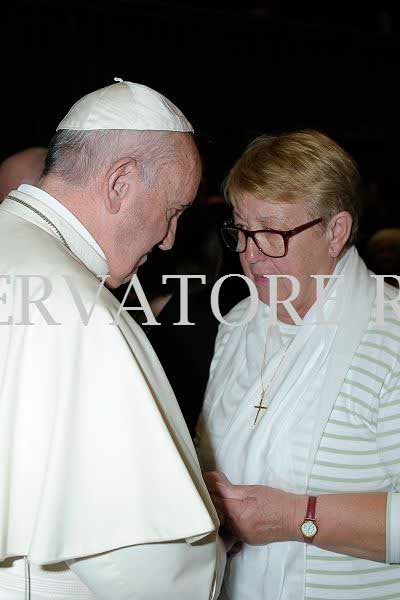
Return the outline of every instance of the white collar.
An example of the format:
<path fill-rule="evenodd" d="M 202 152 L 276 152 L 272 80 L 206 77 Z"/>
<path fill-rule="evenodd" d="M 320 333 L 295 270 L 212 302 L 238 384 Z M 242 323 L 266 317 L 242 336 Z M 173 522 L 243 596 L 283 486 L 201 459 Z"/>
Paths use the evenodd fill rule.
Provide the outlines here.
<path fill-rule="evenodd" d="M 24 190 L 20 189 L 10 192 L 0 205 L 0 212 L 6 211 L 33 223 L 63 243 L 76 259 L 82 263 L 95 275 L 99 278 L 106 276 L 109 272 L 107 261 L 103 252 L 97 250 L 98 246 L 90 234 L 76 218 L 68 211 L 68 219 L 57 210 L 39 198 L 37 192 L 46 193 L 32 186 L 21 186 Z M 34 197 L 29 189 L 29 194 L 27 188 L 33 188 L 35 193 Z M 53 199 L 60 208 L 60 203 Z"/>
<path fill-rule="evenodd" d="M 70 223 L 76 231 L 78 231 L 83 238 L 105 259 L 106 259 L 104 252 L 90 233 L 82 223 L 77 218 L 77 217 L 60 202 L 45 191 L 32 185 L 26 184 L 19 185 L 18 191 L 25 193 L 39 200 L 58 214 L 66 221 Z"/>

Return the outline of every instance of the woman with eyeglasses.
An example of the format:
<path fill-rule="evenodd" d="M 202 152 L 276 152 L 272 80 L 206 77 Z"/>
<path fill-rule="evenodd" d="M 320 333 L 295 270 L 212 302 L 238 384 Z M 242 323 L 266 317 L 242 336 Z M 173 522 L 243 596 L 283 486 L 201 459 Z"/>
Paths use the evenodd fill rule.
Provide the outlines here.
<path fill-rule="evenodd" d="M 204 405 L 197 432 L 198 450 L 210 492 L 219 513 L 229 558 L 221 598 L 228 600 L 377 600 L 400 598 L 400 313 L 396 290 L 373 277 L 355 249 L 360 209 L 360 178 L 355 162 L 336 142 L 319 132 L 309 130 L 272 137 L 263 136 L 253 141 L 232 168 L 225 182 L 226 197 L 232 208 L 232 220 L 224 224 L 221 235 L 229 248 L 238 254 L 252 293 L 258 298 L 257 310 L 251 319 L 251 296 L 234 306 L 219 329 Z"/>

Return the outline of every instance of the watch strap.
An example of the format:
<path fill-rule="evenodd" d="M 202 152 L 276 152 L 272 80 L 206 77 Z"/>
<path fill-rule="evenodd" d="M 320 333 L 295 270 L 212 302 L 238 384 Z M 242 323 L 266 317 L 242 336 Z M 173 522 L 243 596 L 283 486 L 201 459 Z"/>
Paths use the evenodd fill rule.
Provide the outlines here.
<path fill-rule="evenodd" d="M 316 521 L 316 507 L 317 497 L 313 496 L 309 496 L 307 505 L 306 514 L 305 518 L 301 527 L 301 529 L 304 541 L 308 544 L 312 544 L 315 536 L 318 531 L 318 527 Z M 316 532 L 312 535 L 304 533 L 303 528 L 307 523 L 312 523 Z"/>
<path fill-rule="evenodd" d="M 315 521 L 316 519 L 316 505 L 317 497 L 313 496 L 309 496 L 308 504 L 307 505 L 307 509 L 306 513 L 305 520 L 310 520 Z"/>

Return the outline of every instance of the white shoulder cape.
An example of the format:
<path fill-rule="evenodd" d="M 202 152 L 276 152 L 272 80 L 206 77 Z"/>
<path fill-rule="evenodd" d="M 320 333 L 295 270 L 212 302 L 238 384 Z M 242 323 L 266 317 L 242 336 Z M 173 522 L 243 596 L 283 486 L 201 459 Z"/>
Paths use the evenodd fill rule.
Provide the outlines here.
<path fill-rule="evenodd" d="M 34 563 L 47 564 L 130 545 L 202 537 L 216 529 L 218 521 L 203 480 L 191 439 L 171 388 L 158 360 L 140 327 L 122 310 L 119 327 L 112 324 L 120 305 L 107 289 L 103 290 L 88 324 L 84 325 L 64 277 L 70 278 L 88 312 L 93 304 L 101 276 L 107 272 L 107 265 L 94 249 L 57 214 L 38 200 L 20 192 L 12 193 L 44 213 L 64 235 L 72 252 L 63 245 L 46 222 L 29 209 L 7 198 L 0 208 L 0 354 L 0 560 L 10 556 L 26 555 Z M 52 291 L 44 304 L 56 324 L 50 326 L 33 304 L 30 309 L 31 325 L 20 325 L 22 282 L 18 275 L 30 275 L 30 298 L 39 298 L 44 292 L 42 275 L 51 281 Z"/>

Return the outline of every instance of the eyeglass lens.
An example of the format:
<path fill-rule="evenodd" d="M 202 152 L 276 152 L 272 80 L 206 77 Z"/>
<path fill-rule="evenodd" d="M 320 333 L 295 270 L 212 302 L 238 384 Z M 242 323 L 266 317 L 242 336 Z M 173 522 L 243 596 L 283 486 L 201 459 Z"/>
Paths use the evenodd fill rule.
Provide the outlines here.
<path fill-rule="evenodd" d="M 273 257 L 280 257 L 284 255 L 285 251 L 285 245 L 284 240 L 281 234 L 266 232 L 259 232 L 254 235 L 258 247 L 266 254 Z M 246 240 L 247 234 L 241 230 L 227 227 L 225 227 L 222 232 L 224 240 L 228 247 L 232 250 L 239 253 L 244 251 L 246 247 Z"/>

